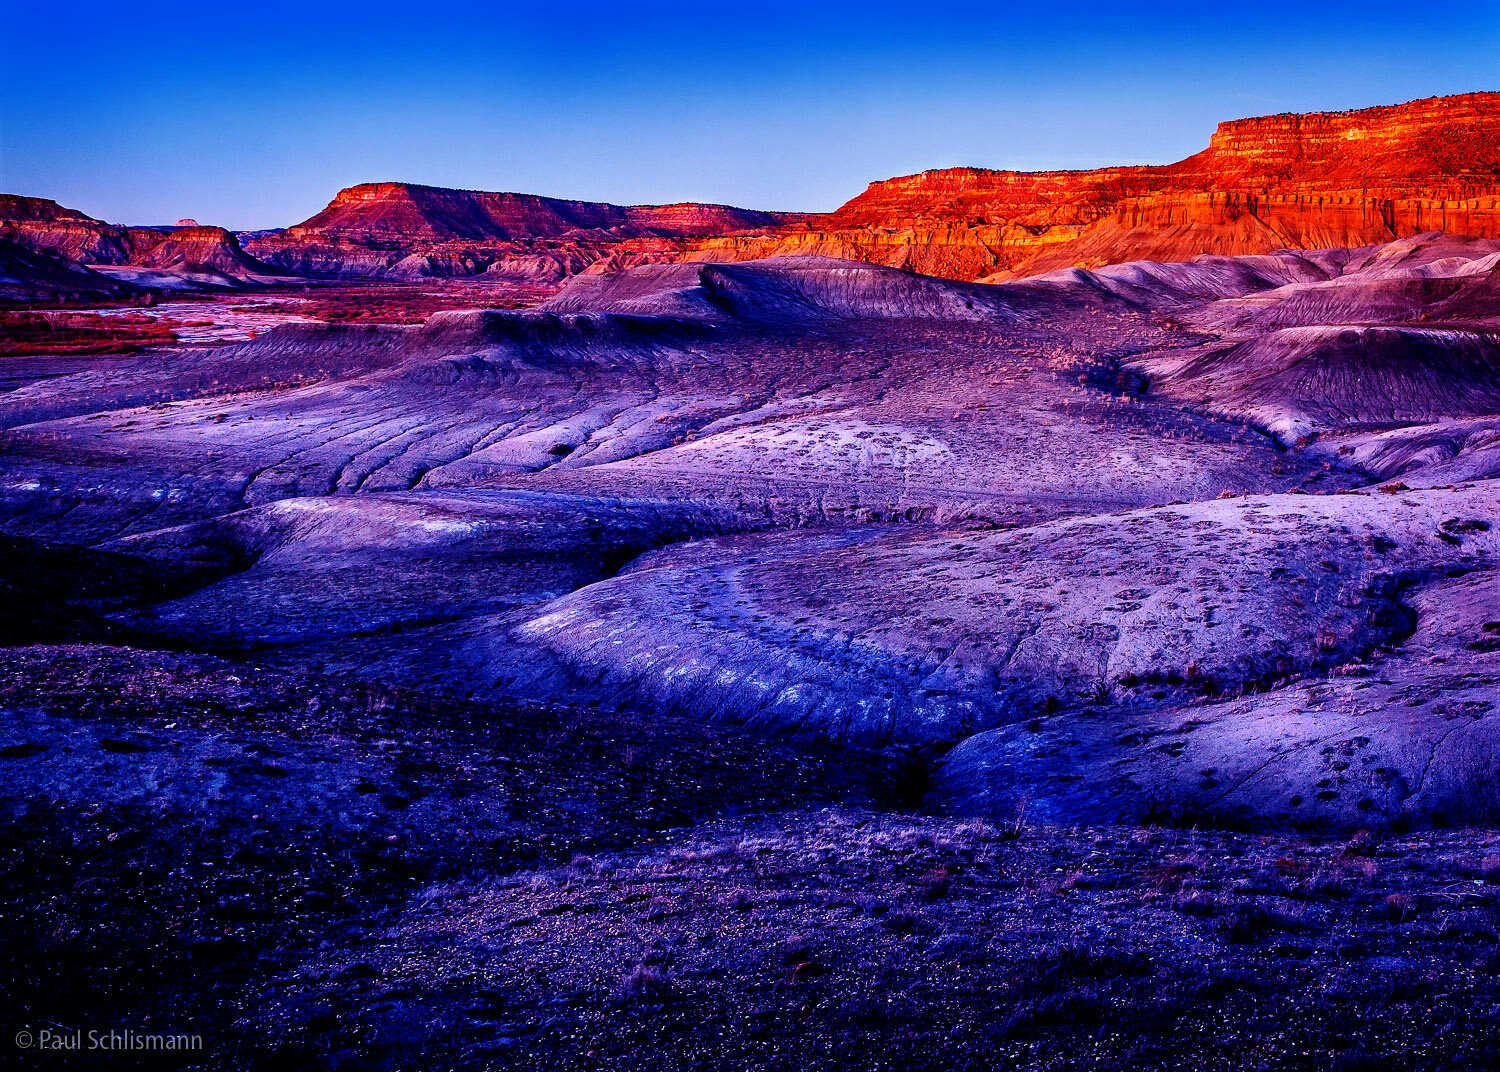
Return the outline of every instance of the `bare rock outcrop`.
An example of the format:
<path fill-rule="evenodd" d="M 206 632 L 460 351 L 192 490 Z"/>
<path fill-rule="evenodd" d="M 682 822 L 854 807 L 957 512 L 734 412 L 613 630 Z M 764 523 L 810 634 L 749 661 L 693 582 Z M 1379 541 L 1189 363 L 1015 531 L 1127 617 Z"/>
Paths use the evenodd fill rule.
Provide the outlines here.
<path fill-rule="evenodd" d="M 114 278 L 115 287 L 93 287 L 93 293 L 137 294 L 143 290 L 223 289 L 234 290 L 277 281 L 280 273 L 246 254 L 235 235 L 221 228 L 208 226 L 130 227 L 105 223 L 50 200 L 0 194 L 0 238 L 44 258 L 59 259 Z M 21 261 L 12 258 L 14 272 L 22 272 Z M 35 281 L 43 294 L 48 290 L 39 276 Z M 81 296 L 91 292 L 80 287 L 76 292 Z"/>

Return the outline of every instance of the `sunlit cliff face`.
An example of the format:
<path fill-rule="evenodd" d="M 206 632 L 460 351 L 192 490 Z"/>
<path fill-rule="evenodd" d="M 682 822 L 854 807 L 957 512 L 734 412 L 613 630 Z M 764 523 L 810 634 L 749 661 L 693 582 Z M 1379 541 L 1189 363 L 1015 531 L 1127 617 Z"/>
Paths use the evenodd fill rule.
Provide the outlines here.
<path fill-rule="evenodd" d="M 465 276 L 551 284 L 586 270 L 602 271 L 677 260 L 732 261 L 797 254 L 849 258 L 962 280 L 1007 279 L 1076 266 L 1093 267 L 1139 259 L 1183 261 L 1201 254 L 1235 255 L 1289 248 L 1353 248 L 1434 230 L 1483 238 L 1500 234 L 1500 94 L 1479 93 L 1341 113 L 1289 114 L 1222 122 L 1204 151 L 1174 164 L 1031 173 L 955 167 L 878 181 L 832 214 L 795 214 L 691 203 L 657 206 L 624 206 L 513 193 L 457 190 L 395 182 L 367 183 L 342 190 L 322 212 L 284 231 L 249 238 L 245 253 L 279 272 L 402 279 Z M 87 263 L 142 265 L 168 236 L 165 228 L 116 227 L 36 198 L 0 198 L 0 235 Z"/>
<path fill-rule="evenodd" d="M 957 167 L 875 182 L 859 197 L 805 229 L 788 229 L 766 236 L 730 236 L 708 241 L 696 255 L 708 259 L 737 259 L 798 252 L 854 257 L 962 279 L 1023 275 L 1079 264 L 1090 267 L 1136 259 L 1179 260 L 1205 253 L 1233 255 L 1287 248 L 1350 248 L 1434 230 L 1490 238 L 1500 231 L 1500 94 L 1482 93 L 1341 113 L 1272 116 L 1222 123 L 1204 152 L 1167 166 L 1028 173 Z"/>

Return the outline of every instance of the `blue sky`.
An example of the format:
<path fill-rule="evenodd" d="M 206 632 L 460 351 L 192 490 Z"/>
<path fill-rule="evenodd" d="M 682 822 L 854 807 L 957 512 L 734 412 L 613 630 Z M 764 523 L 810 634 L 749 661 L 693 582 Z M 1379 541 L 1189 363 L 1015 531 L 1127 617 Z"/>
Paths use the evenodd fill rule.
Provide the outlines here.
<path fill-rule="evenodd" d="M 763 208 L 831 210 L 875 179 L 958 164 L 1029 169 L 1168 162 L 1201 149 L 1218 120 L 1272 112 L 1341 109 L 1500 86 L 1500 4 L 1483 3 L 1438 17 L 1379 0 L 1280 7 L 1206 4 L 1005 4 L 728 2 L 605 4 L 576 0 L 568 4 L 321 2 L 119 4 L 0 0 L 0 191 L 51 197 L 103 219 L 134 223 L 168 222 L 184 216 L 237 228 L 287 225 L 312 215 L 343 185 L 391 179 L 629 203 L 717 201 Z"/>

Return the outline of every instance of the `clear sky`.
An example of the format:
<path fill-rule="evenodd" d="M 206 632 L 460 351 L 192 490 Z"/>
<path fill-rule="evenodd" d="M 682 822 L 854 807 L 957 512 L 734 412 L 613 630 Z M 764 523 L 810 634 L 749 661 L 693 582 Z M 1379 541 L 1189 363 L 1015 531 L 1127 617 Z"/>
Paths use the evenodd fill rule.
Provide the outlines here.
<path fill-rule="evenodd" d="M 388 179 L 629 203 L 695 200 L 797 210 L 831 210 L 875 179 L 957 164 L 1029 169 L 1168 162 L 1201 149 L 1218 120 L 1272 112 L 1341 109 L 1500 86 L 1500 2 L 1414 8 L 1410 3 L 1170 4 L 862 2 L 829 4 L 756 0 L 614 5 L 590 2 L 311 0 L 93 2 L 0 0 L 0 191 L 49 197 L 112 222 L 160 223 L 186 216 L 235 228 L 282 226 L 309 217 L 345 185 Z"/>

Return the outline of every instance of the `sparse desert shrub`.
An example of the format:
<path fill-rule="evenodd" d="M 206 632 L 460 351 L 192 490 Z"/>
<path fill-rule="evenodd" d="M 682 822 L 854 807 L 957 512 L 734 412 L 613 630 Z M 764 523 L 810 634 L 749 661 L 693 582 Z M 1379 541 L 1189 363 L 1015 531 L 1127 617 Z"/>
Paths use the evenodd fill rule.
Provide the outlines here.
<path fill-rule="evenodd" d="M 1030 1030 L 1096 1019 L 1102 1009 L 1098 988 L 1091 986 L 1076 990 L 1047 994 L 1033 1000 L 1018 1003 L 1006 1019 L 1001 1029 L 1001 1036 L 1006 1037 Z"/>
<path fill-rule="evenodd" d="M 934 785 L 938 762 L 931 750 L 920 745 L 907 745 L 896 750 L 887 760 L 872 786 L 872 794 L 877 802 L 900 811 L 919 811 Z"/>
<path fill-rule="evenodd" d="M 807 935 L 794 934 L 786 937 L 777 945 L 777 952 L 782 962 L 787 965 L 792 965 L 816 959 L 813 940 Z"/>
<path fill-rule="evenodd" d="M 1058 892 L 1067 892 L 1079 889 L 1088 889 L 1091 884 L 1091 879 L 1087 872 L 1082 870 L 1074 870 L 1065 876 L 1057 886 Z"/>
<path fill-rule="evenodd" d="M 1026 818 L 1028 802 L 1024 797 L 1016 801 L 1014 812 L 1011 818 L 1002 822 L 997 821 L 994 828 L 995 833 L 1001 841 L 1012 841 L 1020 839 L 1026 831 Z"/>
<path fill-rule="evenodd" d="M 838 1006 L 838 1014 L 846 1023 L 882 1026 L 897 1020 L 904 1011 L 893 996 L 883 990 L 867 985 L 862 988 L 844 996 Z"/>
<path fill-rule="evenodd" d="M 1223 923 L 1226 939 L 1232 943 L 1245 944 L 1254 943 L 1272 932 L 1301 933 L 1311 929 L 1305 919 L 1249 903 L 1236 905 L 1224 914 Z"/>
<path fill-rule="evenodd" d="M 929 871 L 918 880 L 917 884 L 924 900 L 931 901 L 940 900 L 949 893 L 951 886 L 951 874 L 947 868 L 940 867 Z"/>
<path fill-rule="evenodd" d="M 1216 901 L 1201 893 L 1193 893 L 1180 898 L 1177 904 L 1178 910 L 1188 915 L 1202 918 L 1211 917 L 1217 913 L 1219 907 Z"/>
<path fill-rule="evenodd" d="M 1450 913 L 1444 917 L 1439 925 L 1437 934 L 1440 939 L 1450 941 L 1464 941 L 1493 943 L 1497 937 L 1494 918 L 1488 913 L 1472 910 L 1465 910 Z"/>
<path fill-rule="evenodd" d="M 635 967 L 623 978 L 616 988 L 614 995 L 615 1003 L 621 1005 L 662 1005 L 669 1000 L 671 988 L 670 977 L 660 968 L 643 964 Z"/>
<path fill-rule="evenodd" d="M 1256 942 L 1272 929 L 1268 913 L 1254 905 L 1237 905 L 1224 917 L 1224 929 L 1227 940 L 1234 943 L 1245 944 Z"/>
<path fill-rule="evenodd" d="M 1200 870 L 1201 865 L 1199 860 L 1193 858 L 1167 859 L 1148 866 L 1142 876 L 1145 884 L 1160 893 L 1172 893 L 1182 888 L 1185 877 Z"/>
<path fill-rule="evenodd" d="M 1327 870 L 1320 870 L 1313 875 L 1305 882 L 1304 887 L 1308 894 L 1315 897 L 1330 899 L 1342 899 L 1348 895 L 1347 881 L 1343 876 Z"/>
<path fill-rule="evenodd" d="M 1368 829 L 1361 829 L 1356 832 L 1345 846 L 1342 854 L 1347 858 L 1368 857 L 1374 857 L 1379 843 Z"/>
<path fill-rule="evenodd" d="M 942 936 L 931 948 L 930 955 L 935 959 L 953 958 L 962 959 L 971 957 L 982 948 L 972 935 L 965 933 L 949 933 Z"/>
<path fill-rule="evenodd" d="M 1305 873 L 1309 869 L 1306 861 L 1290 856 L 1283 856 L 1278 858 L 1273 862 L 1276 869 L 1281 876 L 1292 877 Z"/>
<path fill-rule="evenodd" d="M 882 925 L 892 933 L 909 934 L 915 931 L 918 925 L 918 918 L 916 914 L 906 909 L 897 909 L 887 913 L 882 919 Z"/>
<path fill-rule="evenodd" d="M 1377 915 L 1383 920 L 1393 923 L 1402 923 L 1416 913 L 1416 903 L 1412 897 L 1403 893 L 1393 893 L 1386 897 L 1377 908 Z"/>
<path fill-rule="evenodd" d="M 1495 947 L 1490 949 L 1481 956 L 1477 967 L 1480 973 L 1491 976 L 1500 976 L 1500 947 Z"/>
<path fill-rule="evenodd" d="M 1124 977 L 1144 977 L 1154 973 L 1154 964 L 1146 954 L 1091 949 L 1076 945 L 1063 945 L 1034 961 L 1023 983 L 1035 991 L 1061 989 L 1068 980 L 1081 979 L 1103 980 Z"/>

